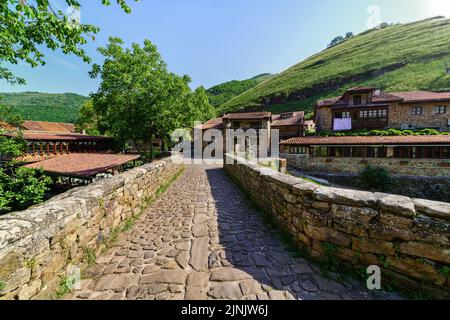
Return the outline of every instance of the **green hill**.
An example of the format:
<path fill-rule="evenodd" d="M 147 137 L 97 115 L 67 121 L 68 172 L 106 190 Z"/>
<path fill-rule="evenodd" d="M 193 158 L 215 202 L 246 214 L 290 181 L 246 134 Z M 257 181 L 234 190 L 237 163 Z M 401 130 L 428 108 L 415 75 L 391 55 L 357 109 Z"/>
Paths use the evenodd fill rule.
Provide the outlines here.
<path fill-rule="evenodd" d="M 254 87 L 260 83 L 268 79 L 273 75 L 266 73 L 252 78 L 247 80 L 237 81 L 238 80 L 228 82 L 214 86 L 207 90 L 208 97 L 211 104 L 215 107 L 217 107 L 223 104 L 233 98 Z"/>
<path fill-rule="evenodd" d="M 13 106 L 22 116 L 26 120 L 74 123 L 78 117 L 78 113 L 80 108 L 88 98 L 77 94 L 70 93 L 58 94 L 54 94 L 31 92 L 24 92 L 22 93 L 0 93 L 0 103 L 3 104 Z"/>
<path fill-rule="evenodd" d="M 406 24 L 389 25 L 383 24 L 383 28 L 369 30 L 348 39 L 343 42 L 310 57 L 285 71 L 270 78 L 220 106 L 219 111 L 223 113 L 242 110 L 266 110 L 274 112 L 279 112 L 300 110 L 311 111 L 316 100 L 340 95 L 348 88 L 360 85 L 375 85 L 386 91 L 431 90 L 450 90 L 450 75 L 446 74 L 445 66 L 446 62 L 450 63 L 450 21 L 441 17 L 437 17 L 417 22 Z"/>

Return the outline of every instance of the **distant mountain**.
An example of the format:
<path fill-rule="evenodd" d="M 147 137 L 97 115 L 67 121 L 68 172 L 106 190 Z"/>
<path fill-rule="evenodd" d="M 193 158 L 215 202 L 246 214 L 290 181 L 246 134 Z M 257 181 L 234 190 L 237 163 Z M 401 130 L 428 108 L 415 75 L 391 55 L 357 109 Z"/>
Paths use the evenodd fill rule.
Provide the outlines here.
<path fill-rule="evenodd" d="M 217 85 L 207 90 L 207 93 L 211 104 L 215 107 L 217 107 L 223 104 L 229 100 L 250 89 L 273 76 L 273 75 L 268 73 L 264 73 L 247 80 L 242 80 L 240 81 L 236 80 Z"/>
<path fill-rule="evenodd" d="M 218 109 L 219 113 L 247 110 L 265 110 L 277 113 L 287 111 L 310 111 L 309 116 L 317 100 L 341 95 L 348 88 L 357 86 L 374 85 L 385 91 L 402 91 L 421 90 L 450 91 L 450 77 L 445 68 L 446 64 L 450 65 L 450 21 L 442 17 L 436 17 L 413 23 L 392 25 L 382 24 L 379 28 L 368 30 L 355 36 L 350 33 L 335 44 L 286 70 L 249 89 L 243 93 L 222 104 Z"/>
<path fill-rule="evenodd" d="M 57 122 L 73 123 L 77 120 L 80 107 L 90 98 L 73 93 L 53 94 L 33 92 L 24 92 L 22 93 L 0 93 L 0 104 L 13 106 L 22 116 L 26 120 Z"/>

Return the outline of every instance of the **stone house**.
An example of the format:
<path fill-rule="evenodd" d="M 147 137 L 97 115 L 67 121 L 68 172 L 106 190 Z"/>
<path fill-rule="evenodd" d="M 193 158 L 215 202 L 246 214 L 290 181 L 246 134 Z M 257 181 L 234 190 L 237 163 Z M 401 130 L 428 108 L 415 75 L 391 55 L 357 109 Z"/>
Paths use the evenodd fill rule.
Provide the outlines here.
<path fill-rule="evenodd" d="M 358 87 L 347 90 L 342 96 L 319 101 L 315 105 L 315 119 L 318 130 L 337 131 L 368 129 L 386 129 L 390 128 L 405 129 L 418 129 L 429 128 L 441 131 L 450 131 L 450 92 L 443 93 L 424 91 L 402 92 L 387 93 L 379 90 L 375 87 Z"/>
<path fill-rule="evenodd" d="M 304 171 L 330 173 L 358 173 L 368 165 L 384 168 L 393 174 L 417 176 L 436 176 L 450 178 L 450 135 L 438 135 L 436 136 L 354 136 L 332 137 L 303 137 L 293 138 L 282 142 L 280 150 L 290 166 L 297 167 Z"/>

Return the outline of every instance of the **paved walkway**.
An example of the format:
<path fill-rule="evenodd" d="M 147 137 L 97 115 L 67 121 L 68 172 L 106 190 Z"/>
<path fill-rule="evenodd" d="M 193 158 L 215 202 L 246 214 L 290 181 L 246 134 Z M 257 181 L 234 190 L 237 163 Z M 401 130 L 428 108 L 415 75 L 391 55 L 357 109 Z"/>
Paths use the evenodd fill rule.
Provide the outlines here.
<path fill-rule="evenodd" d="M 97 260 L 97 264 L 87 272 L 89 279 L 81 281 L 81 290 L 73 293 L 69 298 L 74 299 L 287 299 L 346 299 L 395 298 L 395 295 L 385 294 L 369 295 L 356 280 L 343 283 L 324 278 L 315 265 L 301 258 L 294 257 L 284 246 L 274 230 L 264 224 L 259 214 L 249 206 L 246 200 L 220 168 L 188 167 L 183 175 L 154 203 L 150 206 L 136 223 L 133 229 L 121 235 L 113 247 Z"/>

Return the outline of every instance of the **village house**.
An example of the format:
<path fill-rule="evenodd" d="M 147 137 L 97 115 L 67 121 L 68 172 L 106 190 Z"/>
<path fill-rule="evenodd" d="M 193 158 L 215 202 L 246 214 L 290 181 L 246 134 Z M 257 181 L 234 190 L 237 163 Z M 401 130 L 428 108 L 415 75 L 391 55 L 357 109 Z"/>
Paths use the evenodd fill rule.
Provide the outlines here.
<path fill-rule="evenodd" d="M 315 120 L 318 130 L 333 131 L 345 131 L 365 129 L 385 129 L 389 128 L 406 129 L 419 129 L 428 128 L 443 131 L 450 131 L 450 92 L 441 93 L 425 91 L 401 92 L 386 93 L 379 90 L 375 87 L 358 87 L 347 90 L 342 96 L 325 100 L 317 101 L 315 108 Z"/>
<path fill-rule="evenodd" d="M 305 171 L 331 173 L 358 173 L 368 165 L 384 168 L 393 174 L 420 176 L 431 176 L 450 177 L 450 135 L 436 135 L 434 136 L 358 136 L 328 137 L 300 137 L 287 140 L 281 143 L 280 151 L 287 160 L 289 165 Z"/>
<path fill-rule="evenodd" d="M 267 130 L 267 141 L 270 146 L 271 140 L 271 130 L 279 130 L 280 141 L 294 137 L 303 136 L 305 127 L 304 116 L 304 112 L 290 112 L 274 115 L 270 112 L 249 112 L 245 113 L 233 113 L 227 114 L 220 118 L 213 119 L 195 128 L 202 130 L 202 138 L 207 130 L 214 129 L 222 131 L 225 140 L 225 135 L 224 130 L 229 129 L 237 130 L 241 129 L 245 132 L 249 129 L 253 129 L 257 131 L 257 137 L 255 141 L 250 141 L 253 140 L 249 137 L 245 143 L 247 145 L 239 145 L 239 148 L 246 151 L 249 145 L 256 146 L 258 145 L 261 138 L 259 130 Z M 203 140 L 203 148 L 205 148 L 209 143 Z M 235 141 L 236 146 L 239 142 Z M 224 150 L 226 147 L 224 143 Z"/>

